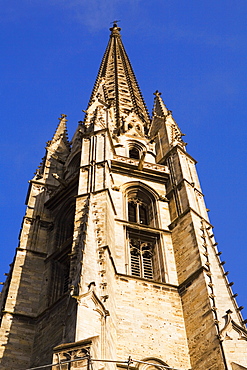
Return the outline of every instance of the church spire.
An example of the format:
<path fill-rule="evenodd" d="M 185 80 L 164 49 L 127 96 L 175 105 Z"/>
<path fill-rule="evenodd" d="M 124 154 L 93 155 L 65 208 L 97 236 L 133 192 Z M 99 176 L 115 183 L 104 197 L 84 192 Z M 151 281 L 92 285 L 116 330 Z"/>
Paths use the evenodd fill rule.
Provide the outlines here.
<path fill-rule="evenodd" d="M 129 115 L 134 113 L 142 125 L 145 131 L 149 125 L 149 115 L 143 98 L 135 76 L 130 62 L 122 42 L 120 32 L 121 29 L 115 21 L 110 29 L 111 32 L 109 41 L 99 69 L 98 75 L 89 102 L 88 109 L 92 106 L 97 99 L 103 104 L 104 101 L 105 105 L 113 107 L 115 132 L 119 133 L 119 132 L 124 131 L 124 121 Z"/>

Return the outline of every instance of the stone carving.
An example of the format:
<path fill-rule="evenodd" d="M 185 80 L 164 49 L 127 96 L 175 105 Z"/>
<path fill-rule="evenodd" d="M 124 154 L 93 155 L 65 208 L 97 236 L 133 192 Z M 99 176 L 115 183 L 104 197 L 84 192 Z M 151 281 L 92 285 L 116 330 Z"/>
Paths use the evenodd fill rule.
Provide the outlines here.
<path fill-rule="evenodd" d="M 226 311 L 225 319 L 225 323 L 224 327 L 220 330 L 219 337 L 220 340 L 222 341 L 227 340 L 231 340 L 233 339 L 233 335 L 232 335 L 234 331 L 238 333 L 238 339 L 241 340 L 247 340 L 247 330 L 242 327 L 235 322 L 232 318 L 231 316 L 232 312 L 233 311 L 230 310 Z"/>

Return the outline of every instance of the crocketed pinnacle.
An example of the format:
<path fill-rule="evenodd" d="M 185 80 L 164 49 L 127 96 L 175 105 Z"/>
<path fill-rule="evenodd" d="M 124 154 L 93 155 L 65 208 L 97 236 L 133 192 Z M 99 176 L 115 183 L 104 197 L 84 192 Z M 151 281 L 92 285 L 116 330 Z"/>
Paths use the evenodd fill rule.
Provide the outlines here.
<path fill-rule="evenodd" d="M 161 93 L 157 91 L 153 94 L 155 95 L 154 103 L 153 114 L 162 117 L 166 117 L 169 113 L 169 112 L 166 106 L 161 97 Z"/>
<path fill-rule="evenodd" d="M 41 162 L 35 174 L 36 180 L 42 178 L 44 175 L 44 171 L 47 164 L 47 159 L 50 163 L 52 157 L 61 162 L 59 163 L 64 163 L 70 151 L 70 144 L 68 139 L 68 135 L 66 121 L 67 123 L 66 115 L 63 113 L 59 119 L 59 123 L 53 136 L 52 140 L 48 141 L 46 148 L 46 153 Z"/>
<path fill-rule="evenodd" d="M 48 144 L 52 144 L 56 142 L 61 138 L 65 145 L 68 149 L 70 148 L 69 139 L 68 141 L 67 123 L 66 115 L 64 114 L 63 113 L 59 119 L 59 123 L 56 130 L 54 135 L 50 143 Z"/>
<path fill-rule="evenodd" d="M 103 89 L 104 95 L 101 99 L 114 106 L 115 119 L 117 128 L 121 126 L 121 122 L 126 116 L 132 112 L 134 112 L 141 121 L 146 129 L 149 125 L 149 115 L 143 98 L 135 76 L 130 62 L 122 42 L 120 33 L 121 27 L 120 29 L 116 23 L 114 23 L 112 28 L 110 28 L 111 33 L 109 41 L 104 55 L 101 64 L 89 103 L 89 107 L 99 94 L 99 88 L 103 83 Z"/>

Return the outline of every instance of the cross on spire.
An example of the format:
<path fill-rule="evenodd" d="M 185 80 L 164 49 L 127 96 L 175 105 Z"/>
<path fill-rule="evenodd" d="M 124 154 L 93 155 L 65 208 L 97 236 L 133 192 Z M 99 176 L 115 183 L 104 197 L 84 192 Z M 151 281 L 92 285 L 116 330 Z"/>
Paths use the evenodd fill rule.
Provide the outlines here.
<path fill-rule="evenodd" d="M 113 27 L 118 27 L 118 22 L 120 22 L 120 20 L 115 20 L 110 23 L 113 24 Z"/>

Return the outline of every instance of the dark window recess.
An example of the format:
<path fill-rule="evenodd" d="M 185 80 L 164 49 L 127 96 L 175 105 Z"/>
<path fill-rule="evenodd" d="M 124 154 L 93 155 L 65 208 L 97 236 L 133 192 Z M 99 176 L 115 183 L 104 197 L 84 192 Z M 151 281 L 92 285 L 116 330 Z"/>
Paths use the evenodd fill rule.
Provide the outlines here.
<path fill-rule="evenodd" d="M 148 225 L 148 218 L 147 207 L 146 207 L 142 204 L 140 204 L 139 207 L 139 215 L 140 223 L 147 225 Z"/>
<path fill-rule="evenodd" d="M 70 203 L 69 203 L 55 214 L 55 221 L 56 221 L 54 229 L 54 250 L 59 249 L 61 250 L 70 243 L 73 236 L 74 228 L 75 205 L 76 204 Z"/>
<path fill-rule="evenodd" d="M 148 209 L 149 209 L 147 205 L 142 203 L 137 199 L 128 202 L 128 219 L 130 222 L 134 222 L 142 224 L 147 225 L 149 224 Z"/>
<path fill-rule="evenodd" d="M 129 152 L 129 157 L 135 159 L 140 159 L 140 151 L 135 147 L 134 147 L 130 149 Z"/>
<path fill-rule="evenodd" d="M 70 255 L 72 246 L 74 227 L 74 222 L 75 208 L 74 199 L 69 198 L 67 203 L 61 208 L 57 210 L 56 214 L 54 216 L 56 223 L 55 223 L 53 239 L 53 254 L 50 256 L 48 261 L 49 265 L 49 278 L 50 284 L 48 287 L 48 292 L 49 300 L 48 305 L 53 303 L 69 290 L 70 276 Z M 80 158 L 78 154 L 77 159 Z"/>
<path fill-rule="evenodd" d="M 137 216 L 136 218 L 137 212 L 137 205 L 133 202 L 129 202 L 128 205 L 128 218 L 130 222 L 137 222 Z"/>
<path fill-rule="evenodd" d="M 50 304 L 56 301 L 61 296 L 68 291 L 69 287 L 69 280 L 70 264 L 70 260 L 68 254 L 67 254 L 56 260 L 52 260 L 51 263 L 51 283 L 52 283 L 51 287 L 50 298 Z"/>

